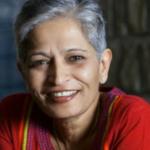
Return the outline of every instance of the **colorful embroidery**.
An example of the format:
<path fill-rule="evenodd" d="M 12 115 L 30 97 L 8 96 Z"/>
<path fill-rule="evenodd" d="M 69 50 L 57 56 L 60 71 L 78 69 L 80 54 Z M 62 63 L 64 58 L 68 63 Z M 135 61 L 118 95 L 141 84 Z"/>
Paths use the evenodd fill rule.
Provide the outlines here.
<path fill-rule="evenodd" d="M 35 125 L 32 121 L 32 119 L 30 122 L 28 135 L 28 139 L 27 148 L 28 150 L 32 150 L 33 146 L 33 142 L 34 136 Z"/>
<path fill-rule="evenodd" d="M 53 150 L 53 148 L 50 142 L 50 136 L 48 132 L 49 131 L 47 131 L 43 128 L 41 126 L 37 125 L 37 129 L 36 130 L 37 132 L 38 142 L 40 146 L 40 149 L 43 150 Z"/>
<path fill-rule="evenodd" d="M 104 143 L 106 134 L 108 130 L 111 123 L 111 117 L 115 109 L 116 104 L 117 106 L 118 100 L 119 102 L 122 98 L 122 95 L 126 94 L 120 90 L 116 88 L 115 88 L 109 92 L 108 93 L 105 100 L 106 102 L 104 110 L 102 115 L 102 119 L 101 117 L 99 123 L 97 130 L 97 136 L 96 136 L 94 145 L 93 150 L 109 150 L 108 144 Z"/>
<path fill-rule="evenodd" d="M 111 117 L 113 113 L 113 111 L 116 109 L 114 108 L 116 103 L 118 103 L 118 100 L 119 102 L 122 98 L 122 96 L 116 96 L 113 102 L 112 102 L 108 111 L 107 126 L 106 124 L 105 132 L 103 138 L 101 150 L 108 150 L 109 148 L 107 144 L 108 143 L 104 143 L 105 137 L 106 139 L 106 134 L 111 124 Z M 104 144 L 104 149 L 103 147 Z"/>

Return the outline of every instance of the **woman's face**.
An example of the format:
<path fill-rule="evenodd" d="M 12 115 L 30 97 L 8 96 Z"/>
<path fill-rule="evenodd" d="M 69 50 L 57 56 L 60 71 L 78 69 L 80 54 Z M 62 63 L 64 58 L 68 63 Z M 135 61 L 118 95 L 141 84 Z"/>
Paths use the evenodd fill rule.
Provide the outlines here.
<path fill-rule="evenodd" d="M 22 73 L 29 91 L 32 95 L 35 100 L 44 112 L 50 116 L 56 118 L 65 118 L 77 116 L 82 114 L 88 110 L 96 104 L 99 98 L 99 87 L 100 79 L 102 75 L 101 70 L 102 72 L 101 64 L 98 60 L 96 53 L 93 47 L 89 44 L 84 36 L 80 27 L 76 22 L 70 19 L 58 19 L 49 21 L 37 26 L 29 33 L 28 38 L 28 42 L 27 47 L 28 51 L 26 63 L 24 69 L 20 69 Z"/>

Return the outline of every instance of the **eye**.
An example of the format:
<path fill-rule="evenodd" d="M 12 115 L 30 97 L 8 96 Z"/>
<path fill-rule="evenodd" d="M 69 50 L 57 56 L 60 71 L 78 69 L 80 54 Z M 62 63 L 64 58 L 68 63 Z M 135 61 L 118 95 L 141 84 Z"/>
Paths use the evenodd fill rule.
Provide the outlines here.
<path fill-rule="evenodd" d="M 29 65 L 31 67 L 36 67 L 45 65 L 49 64 L 49 61 L 47 60 L 39 60 L 34 62 Z"/>
<path fill-rule="evenodd" d="M 85 59 L 85 57 L 81 56 L 71 56 L 70 58 L 69 56 L 69 61 L 79 61 Z"/>

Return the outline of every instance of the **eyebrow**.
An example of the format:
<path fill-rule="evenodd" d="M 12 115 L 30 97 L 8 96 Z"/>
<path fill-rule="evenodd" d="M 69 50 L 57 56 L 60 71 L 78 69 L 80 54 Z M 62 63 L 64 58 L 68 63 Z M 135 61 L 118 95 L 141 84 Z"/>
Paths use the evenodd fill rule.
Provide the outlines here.
<path fill-rule="evenodd" d="M 87 52 L 87 50 L 75 48 L 73 48 L 68 50 L 67 51 L 67 52 L 78 51 Z"/>

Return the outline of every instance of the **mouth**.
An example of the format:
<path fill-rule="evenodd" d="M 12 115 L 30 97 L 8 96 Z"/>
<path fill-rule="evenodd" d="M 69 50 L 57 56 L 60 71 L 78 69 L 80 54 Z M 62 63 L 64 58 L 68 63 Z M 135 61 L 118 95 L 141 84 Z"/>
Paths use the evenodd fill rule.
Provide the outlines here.
<path fill-rule="evenodd" d="M 49 95 L 48 93 L 49 98 L 50 96 L 52 100 L 56 102 L 61 103 L 67 102 L 71 100 L 76 96 L 79 91 L 75 90 L 73 91 L 65 91 L 55 92 L 51 92 Z"/>
<path fill-rule="evenodd" d="M 65 97 L 70 96 L 78 92 L 79 91 L 65 91 L 63 92 L 54 92 L 50 94 L 54 97 Z"/>

